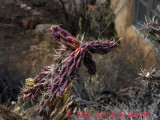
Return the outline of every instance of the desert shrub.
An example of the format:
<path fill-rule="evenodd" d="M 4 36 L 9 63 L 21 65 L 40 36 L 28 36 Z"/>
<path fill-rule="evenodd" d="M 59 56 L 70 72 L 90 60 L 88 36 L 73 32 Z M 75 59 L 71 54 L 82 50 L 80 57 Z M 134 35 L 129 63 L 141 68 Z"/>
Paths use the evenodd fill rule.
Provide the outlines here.
<path fill-rule="evenodd" d="M 116 35 L 116 32 L 114 28 L 114 24 L 113 20 L 115 17 L 115 16 L 110 4 L 110 0 L 108 0 L 104 3 L 103 4 L 99 4 L 94 1 L 88 0 L 83 0 L 80 2 L 76 2 L 75 0 L 71 1 L 59 0 L 61 1 L 55 1 L 55 2 L 52 6 L 48 0 L 48 8 L 53 14 L 54 15 L 58 13 L 59 14 L 61 14 L 61 16 L 63 19 L 60 24 L 63 24 L 63 28 L 67 29 L 68 30 L 74 35 L 76 35 L 80 33 L 84 33 L 91 37 L 97 38 L 106 37 L 106 35 L 109 39 Z M 53 7 L 56 4 L 58 6 L 57 8 Z"/>
<path fill-rule="evenodd" d="M 16 98 L 19 93 L 22 82 L 21 84 L 20 80 L 25 78 L 24 75 L 21 74 L 20 71 L 19 72 L 16 68 L 13 70 L 9 70 L 6 66 L 2 66 L 1 64 L 0 82 L 1 83 L 0 86 L 0 104 L 4 103 L 8 103 L 8 105 L 10 105 L 9 103 L 12 101 L 14 101 L 18 99 Z"/>

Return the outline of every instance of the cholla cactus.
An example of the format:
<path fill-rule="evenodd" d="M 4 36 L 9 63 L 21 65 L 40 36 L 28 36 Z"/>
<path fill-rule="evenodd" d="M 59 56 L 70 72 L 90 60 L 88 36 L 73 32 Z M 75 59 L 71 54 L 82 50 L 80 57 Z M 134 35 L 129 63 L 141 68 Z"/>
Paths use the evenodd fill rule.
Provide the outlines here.
<path fill-rule="evenodd" d="M 147 84 L 151 83 L 159 87 L 160 83 L 160 70 L 156 70 L 155 68 L 149 68 L 151 69 L 146 69 L 142 70 L 141 68 L 141 73 L 139 73 L 139 75 L 142 80 L 144 85 L 149 85 Z"/>
<path fill-rule="evenodd" d="M 70 48 L 71 48 L 75 49 L 79 47 L 80 45 L 79 41 L 68 32 L 69 31 L 64 30 L 57 25 L 56 25 L 52 27 L 51 28 L 52 36 L 57 40 L 59 41 L 66 46 Z"/>
<path fill-rule="evenodd" d="M 86 67 L 87 67 L 89 74 L 95 74 L 96 72 L 96 67 L 95 63 L 92 59 L 92 57 L 90 53 L 88 52 L 102 54 L 106 54 L 111 51 L 115 50 L 118 44 L 116 42 L 112 41 L 106 41 L 102 42 L 98 41 L 95 42 L 95 41 L 85 43 L 81 43 L 74 37 L 69 33 L 58 26 L 56 25 L 52 27 L 51 28 L 52 36 L 63 44 L 69 49 L 72 49 L 73 51 L 70 55 L 67 62 L 64 65 L 61 70 L 59 74 L 54 80 L 55 82 L 52 83 L 52 88 L 51 92 L 53 92 L 53 95 L 57 94 L 61 96 L 63 92 L 70 82 L 74 79 L 75 75 L 75 74 L 80 66 L 82 61 L 83 60 Z M 62 86 L 63 87 L 58 87 L 58 86 Z M 61 85 L 62 83 L 63 85 L 63 86 Z"/>
<path fill-rule="evenodd" d="M 24 100 L 28 98 L 29 99 L 36 100 L 36 106 L 39 106 L 36 110 L 38 115 L 38 119 L 49 119 L 51 114 L 55 107 L 59 108 L 60 104 L 59 104 L 62 99 L 66 99 L 67 96 L 68 98 L 68 92 L 66 96 L 65 92 L 70 86 L 72 82 L 76 75 L 77 74 L 82 62 L 84 62 L 84 64 L 88 70 L 88 74 L 94 75 L 96 72 L 96 64 L 92 58 L 92 53 L 102 54 L 106 54 L 111 51 L 115 50 L 118 45 L 117 42 L 113 41 L 105 41 L 103 42 L 99 41 L 95 41 L 83 43 L 81 43 L 67 31 L 62 29 L 57 25 L 55 25 L 50 28 L 53 37 L 66 47 L 61 50 L 59 57 L 55 59 L 55 65 L 45 67 L 39 75 L 38 75 L 33 79 L 27 79 L 26 86 L 23 90 L 24 98 Z M 63 58 L 61 54 L 62 53 L 64 53 L 67 58 Z M 66 101 L 66 100 L 62 102 L 63 103 L 67 102 Z M 70 103 L 74 103 L 74 107 L 75 105 L 74 101 Z M 57 66 L 56 64 L 57 62 L 58 64 Z M 63 116 L 59 117 L 62 118 Z"/>
<path fill-rule="evenodd" d="M 145 22 L 142 24 L 143 28 L 147 34 L 147 37 L 149 35 L 152 39 L 158 41 L 160 44 L 160 26 L 157 19 L 157 22 L 155 19 L 156 16 L 154 16 L 152 20 L 147 20 L 147 19 L 146 17 L 146 22 Z"/>
<path fill-rule="evenodd" d="M 34 98 L 40 94 L 41 94 L 41 91 L 44 91 L 47 87 L 51 86 L 49 85 L 50 83 L 50 81 L 52 81 L 55 75 L 55 66 L 53 65 L 49 66 L 46 66 L 41 73 L 34 78 L 35 79 L 30 78 L 26 79 L 26 83 L 25 87 L 26 86 L 23 90 L 24 94 L 24 98 L 29 97 Z"/>
<path fill-rule="evenodd" d="M 146 20 L 147 21 L 142 24 L 143 28 L 147 34 L 147 36 L 149 35 L 152 39 L 156 41 L 160 44 L 160 26 L 158 22 L 160 21 L 157 20 L 156 22 L 155 17 L 157 16 L 154 16 L 152 20 L 147 20 L 147 18 L 145 18 Z M 139 73 L 140 78 L 142 79 L 143 83 L 149 85 L 147 84 L 151 83 L 159 87 L 160 83 L 159 80 L 160 82 L 160 70 L 155 70 L 157 69 L 150 67 L 152 68 L 148 69 L 141 70 L 141 73 Z"/>

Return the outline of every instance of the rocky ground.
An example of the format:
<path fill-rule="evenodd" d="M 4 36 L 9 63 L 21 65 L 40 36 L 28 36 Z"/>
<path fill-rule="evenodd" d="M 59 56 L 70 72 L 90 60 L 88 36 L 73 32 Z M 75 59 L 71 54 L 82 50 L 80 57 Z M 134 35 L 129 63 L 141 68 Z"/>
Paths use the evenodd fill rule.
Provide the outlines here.
<path fill-rule="evenodd" d="M 35 73 L 39 72 L 45 65 L 50 65 L 53 61 L 53 56 L 54 52 L 53 48 L 57 48 L 58 44 L 51 37 L 50 32 L 48 28 L 54 24 L 58 24 L 60 22 L 55 18 L 63 19 L 63 17 L 60 13 L 55 15 L 57 5 L 50 3 L 52 7 L 51 10 L 46 3 L 41 5 L 37 6 L 30 1 L 26 0 L 23 1 L 19 0 L 6 0 L 4 1 L 0 1 L 0 57 L 0 75 L 1 81 L 7 86 L 9 83 L 11 87 L 15 82 L 17 86 L 21 86 L 21 82 L 24 82 L 25 78 L 31 76 L 29 77 L 34 77 Z M 2 85 L 0 89 L 0 93 L 5 93 L 7 89 Z M 7 96 L 2 94 L 1 98 L 7 99 Z M 1 100 L 5 103 L 7 101 Z M 60 12 L 62 11 L 57 11 Z"/>

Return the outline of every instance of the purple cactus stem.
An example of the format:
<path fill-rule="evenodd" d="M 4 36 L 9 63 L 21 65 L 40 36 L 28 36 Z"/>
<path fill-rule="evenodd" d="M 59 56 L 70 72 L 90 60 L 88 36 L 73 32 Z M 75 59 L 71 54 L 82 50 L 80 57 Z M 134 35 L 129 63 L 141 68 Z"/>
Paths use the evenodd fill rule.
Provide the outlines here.
<path fill-rule="evenodd" d="M 55 25 L 51 27 L 51 30 L 53 38 L 54 38 L 60 42 L 64 45 L 69 48 L 76 49 L 78 48 L 80 44 L 78 40 L 69 33 L 68 31 L 64 30 L 57 25 Z"/>
<path fill-rule="evenodd" d="M 67 63 L 67 67 L 70 67 L 74 61 L 74 58 L 73 57 L 69 59 Z"/>
<path fill-rule="evenodd" d="M 74 62 L 71 66 L 67 73 L 67 75 L 71 75 L 70 74 L 76 67 L 76 62 Z"/>
<path fill-rule="evenodd" d="M 59 73 L 59 77 L 60 75 L 60 78 L 66 69 L 68 64 L 66 63 L 67 64 L 63 65 Z"/>
<path fill-rule="evenodd" d="M 94 75 L 96 72 L 96 64 L 95 63 L 92 59 L 92 57 L 90 53 L 86 52 L 85 55 L 84 60 L 84 64 L 88 70 L 88 72 L 90 75 Z"/>
<path fill-rule="evenodd" d="M 81 55 L 77 61 L 76 66 L 76 68 L 79 68 L 83 59 L 83 57 Z"/>
<path fill-rule="evenodd" d="M 62 36 L 72 36 L 68 31 L 64 30 L 57 25 L 55 25 L 51 27 L 52 36 L 56 39 L 59 40 L 60 36 L 59 32 L 60 33 L 64 35 Z"/>
<path fill-rule="evenodd" d="M 61 84 L 64 79 L 65 79 L 67 75 L 67 71 L 65 71 L 59 80 L 59 84 Z"/>

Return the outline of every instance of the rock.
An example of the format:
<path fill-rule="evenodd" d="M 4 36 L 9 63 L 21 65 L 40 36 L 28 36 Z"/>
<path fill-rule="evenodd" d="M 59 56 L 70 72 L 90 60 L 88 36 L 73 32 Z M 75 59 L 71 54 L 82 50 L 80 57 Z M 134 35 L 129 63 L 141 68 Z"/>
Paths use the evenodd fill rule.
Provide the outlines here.
<path fill-rule="evenodd" d="M 17 0 L 0 0 L 0 4 L 7 4 L 5 5 L 9 4 L 12 4 Z"/>
<path fill-rule="evenodd" d="M 38 19 L 39 18 L 27 17 L 23 19 L 22 20 L 22 24 L 25 29 L 34 29 L 36 25 L 40 23 Z"/>
<path fill-rule="evenodd" d="M 25 4 L 20 4 L 20 8 L 24 8 L 28 6 Z"/>
<path fill-rule="evenodd" d="M 52 26 L 52 24 L 38 24 L 35 29 L 36 32 L 39 33 L 43 33 L 44 31 Z"/>
<path fill-rule="evenodd" d="M 31 10 L 31 8 L 32 7 L 28 6 L 23 9 L 27 11 Z"/>

